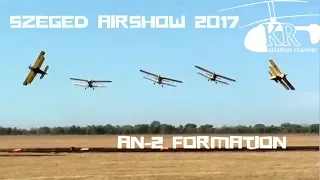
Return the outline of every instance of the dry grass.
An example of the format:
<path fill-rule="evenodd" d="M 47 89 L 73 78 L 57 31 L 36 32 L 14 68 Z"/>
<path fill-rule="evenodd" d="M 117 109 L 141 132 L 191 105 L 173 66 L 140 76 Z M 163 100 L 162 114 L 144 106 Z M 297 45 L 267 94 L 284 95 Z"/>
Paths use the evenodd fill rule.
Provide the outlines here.
<path fill-rule="evenodd" d="M 70 146 L 79 147 L 117 147 L 117 136 L 100 135 L 94 136 L 76 136 L 67 135 L 65 136 L 0 136 L 0 148 L 23 148 L 46 147 L 72 147 Z M 319 136 L 311 135 L 313 136 L 301 135 L 274 135 L 279 137 L 286 136 L 287 138 L 287 146 L 319 146 Z M 164 147 L 172 147 L 172 136 L 167 135 L 163 135 L 164 139 Z M 146 141 L 150 141 L 150 136 L 146 136 Z M 220 135 L 223 136 L 230 136 L 228 135 Z M 212 136 L 218 136 L 217 134 Z M 264 134 L 260 136 L 265 136 Z"/>
<path fill-rule="evenodd" d="M 217 152 L 215 153 L 136 153 L 66 154 L 53 155 L 47 154 L 38 154 L 38 156 L 34 156 L 35 154 L 14 153 L 8 154 L 4 153 L 0 155 L 0 179 L 7 180 L 51 180 L 56 179 L 71 180 L 179 180 L 232 180 L 236 179 L 251 180 L 269 180 L 273 179 L 292 180 L 319 180 L 319 152 L 270 152 L 266 153 L 240 152 L 236 153 L 230 152 Z M 116 147 L 117 143 L 117 136 L 0 136 L 0 148 L 65 147 L 75 146 L 80 147 Z M 298 146 L 319 145 L 319 136 L 307 136 L 287 135 L 287 146 Z M 170 147 L 171 145 L 171 136 L 164 136 L 164 145 Z"/>
<path fill-rule="evenodd" d="M 0 179 L 5 180 L 51 180 L 56 179 L 71 180 L 172 180 L 233 180 L 237 179 L 250 180 L 319 180 L 319 152 L 280 152 L 258 153 L 249 153 L 218 152 L 216 153 L 133 153 L 135 154 L 125 153 L 85 154 L 64 154 L 55 156 L 23 157 L 3 157 L 0 156 Z M 20 156 L 25 154 L 16 154 Z"/>

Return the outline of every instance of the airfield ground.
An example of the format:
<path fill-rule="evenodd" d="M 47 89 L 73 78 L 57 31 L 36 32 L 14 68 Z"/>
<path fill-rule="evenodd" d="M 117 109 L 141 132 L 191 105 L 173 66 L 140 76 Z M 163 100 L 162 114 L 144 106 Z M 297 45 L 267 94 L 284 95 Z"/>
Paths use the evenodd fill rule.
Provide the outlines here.
<path fill-rule="evenodd" d="M 69 180 L 142 180 L 146 179 L 151 180 L 221 180 L 229 179 L 260 180 L 280 179 L 285 180 L 319 180 L 319 152 L 315 151 L 303 151 L 283 152 L 224 152 L 202 153 L 96 153 L 72 154 L 68 153 L 56 154 L 43 153 L 39 154 L 32 153 L 28 154 L 24 153 L 0 153 L 0 179 L 5 180 L 49 180 L 58 179 Z M 0 136 L 0 148 L 48 147 L 68 147 L 73 146 L 82 147 L 116 147 L 116 136 Z M 319 145 L 319 136 L 307 136 L 287 135 L 287 146 L 315 146 Z M 168 138 L 168 146 L 170 137 L 166 136 Z"/>
<path fill-rule="evenodd" d="M 32 135 L 28 136 L 0 136 L 0 149 L 7 148 L 32 148 L 39 147 L 37 148 L 56 147 L 113 147 L 117 147 L 117 136 L 97 135 L 82 135 L 84 136 L 77 135 L 73 135 L 41 136 L 35 136 Z M 289 134 L 283 135 L 276 134 L 273 135 L 282 138 L 283 136 L 287 137 L 287 146 L 319 146 L 319 136 L 313 135 L 287 135 Z M 168 147 L 172 147 L 172 135 L 156 135 L 164 137 L 164 146 Z M 145 135 L 145 139 L 150 142 L 150 135 Z M 223 135 L 211 135 L 214 136 L 231 136 L 228 134 Z M 259 135 L 257 136 L 270 136 L 265 134 Z M 252 136 L 254 135 L 248 134 L 247 136 Z M 190 136 L 188 135 L 181 135 L 184 136 Z M 245 136 L 247 135 L 239 135 L 241 136 Z"/>

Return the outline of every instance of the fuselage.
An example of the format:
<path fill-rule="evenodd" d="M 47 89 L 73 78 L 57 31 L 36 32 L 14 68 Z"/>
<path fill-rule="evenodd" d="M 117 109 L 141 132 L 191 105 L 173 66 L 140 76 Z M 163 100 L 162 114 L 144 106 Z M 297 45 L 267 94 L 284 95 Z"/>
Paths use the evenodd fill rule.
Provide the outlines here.
<path fill-rule="evenodd" d="M 92 82 L 93 81 L 88 81 L 88 87 L 91 87 L 89 88 L 93 87 Z"/>
<path fill-rule="evenodd" d="M 85 89 L 89 88 L 92 88 L 94 91 L 93 82 L 91 81 L 86 82 L 89 84 L 85 87 Z"/>
<path fill-rule="evenodd" d="M 278 76 L 274 76 L 269 79 L 272 80 L 276 82 L 276 83 L 280 82 L 283 78 L 286 78 L 286 76 L 284 73 L 283 77 Z"/>
<path fill-rule="evenodd" d="M 47 74 L 39 68 L 35 68 L 31 66 L 29 66 L 29 69 L 36 73 L 45 74 Z"/>
<path fill-rule="evenodd" d="M 215 74 L 211 74 L 209 80 L 211 81 L 215 81 L 217 76 Z"/>
<path fill-rule="evenodd" d="M 160 76 L 158 76 L 157 81 L 158 84 L 162 84 L 162 82 L 163 78 Z"/>

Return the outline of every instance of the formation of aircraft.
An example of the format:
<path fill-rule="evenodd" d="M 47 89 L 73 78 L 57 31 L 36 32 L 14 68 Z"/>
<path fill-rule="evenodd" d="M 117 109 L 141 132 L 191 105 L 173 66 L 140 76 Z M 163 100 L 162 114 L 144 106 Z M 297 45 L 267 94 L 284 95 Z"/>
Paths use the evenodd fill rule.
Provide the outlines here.
<path fill-rule="evenodd" d="M 26 85 L 31 84 L 37 74 L 41 74 L 40 79 L 43 79 L 44 76 L 47 75 L 47 71 L 49 67 L 50 66 L 46 66 L 44 70 L 43 71 L 40 69 L 45 59 L 44 54 L 45 56 L 45 52 L 43 51 L 42 50 L 38 56 L 38 57 L 33 66 L 32 67 L 30 63 L 29 67 L 30 71 L 25 80 L 23 83 L 23 85 L 28 86 Z"/>
<path fill-rule="evenodd" d="M 183 83 L 182 81 L 169 78 L 158 75 L 142 70 L 139 71 L 147 75 L 151 76 L 151 78 L 146 77 L 142 77 L 146 79 L 154 82 L 154 85 L 157 84 L 161 85 L 163 88 L 163 85 L 172 86 L 172 87 L 176 87 L 176 85 L 170 84 L 168 83 L 170 82 Z"/>
<path fill-rule="evenodd" d="M 276 83 L 280 83 L 286 90 L 295 90 L 295 87 L 290 83 L 286 77 L 288 75 L 281 72 L 281 71 L 272 59 L 269 59 L 270 64 L 269 67 L 269 71 L 268 71 L 270 76 L 270 80 L 272 80 L 276 82 Z"/>
<path fill-rule="evenodd" d="M 203 68 L 197 65 L 195 65 L 196 68 L 205 72 L 205 74 L 200 72 L 196 72 L 199 74 L 204 77 L 208 79 L 208 81 L 213 81 L 217 84 L 218 83 L 220 83 L 228 85 L 230 84 L 221 80 L 221 79 L 230 80 L 228 81 L 236 82 L 236 80 L 220 75 Z"/>
<path fill-rule="evenodd" d="M 47 73 L 49 66 L 47 65 L 44 70 L 41 70 L 41 67 L 45 59 L 45 52 L 41 51 L 38 57 L 33 66 L 29 65 L 30 71 L 23 83 L 26 87 L 27 85 L 32 83 L 34 79 L 37 74 L 41 74 L 40 79 L 43 79 Z M 269 59 L 270 64 L 269 69 L 270 80 L 272 80 L 283 85 L 286 90 L 295 90 L 295 87 L 290 83 L 286 77 L 287 75 L 282 72 L 275 63 L 272 59 Z M 209 81 L 213 81 L 217 84 L 218 83 L 229 85 L 230 84 L 222 80 L 222 79 L 234 82 L 236 82 L 236 80 L 216 73 L 208 70 L 197 65 L 193 65 L 198 69 L 203 72 L 196 72 L 204 77 Z M 150 77 L 142 77 L 151 81 L 155 84 L 161 85 L 161 86 L 165 85 L 175 87 L 177 86 L 169 83 L 183 83 L 182 81 L 162 76 L 142 70 L 139 71 Z M 83 87 L 86 89 L 91 87 L 94 91 L 94 88 L 102 87 L 106 87 L 105 83 L 110 83 L 113 81 L 101 80 L 88 80 L 76 78 L 69 78 L 72 80 L 79 81 L 83 83 L 73 83 L 73 85 Z"/>
<path fill-rule="evenodd" d="M 83 87 L 86 89 L 88 88 L 92 88 L 94 91 L 94 88 L 105 87 L 107 86 L 102 83 L 110 83 L 113 81 L 99 80 L 88 80 L 75 78 L 71 78 L 69 79 L 82 82 L 84 83 L 73 83 L 73 85 Z"/>

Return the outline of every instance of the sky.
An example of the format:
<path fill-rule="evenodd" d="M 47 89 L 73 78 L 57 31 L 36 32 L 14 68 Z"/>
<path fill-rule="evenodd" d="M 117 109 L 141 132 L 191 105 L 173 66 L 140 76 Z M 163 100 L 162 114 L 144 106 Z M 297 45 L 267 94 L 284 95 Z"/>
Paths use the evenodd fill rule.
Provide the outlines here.
<path fill-rule="evenodd" d="M 60 0 L 43 2 L 39 0 L 2 0 L 0 4 L 1 51 L 0 56 L 2 69 L 0 75 L 2 84 L 0 90 L 1 101 L 0 126 L 26 128 L 44 126 L 68 126 L 73 124 L 83 126 L 94 124 L 132 125 L 156 121 L 176 125 L 189 123 L 220 125 L 252 125 L 260 123 L 268 125 L 279 125 L 286 122 L 302 124 L 319 123 L 319 43 L 312 45 L 307 31 L 298 31 L 296 37 L 306 47 L 318 47 L 318 53 L 263 53 L 251 52 L 244 47 L 244 39 L 249 30 L 258 24 L 238 30 L 242 26 L 268 17 L 268 5 L 264 4 L 221 12 L 216 11 L 223 9 L 255 2 L 254 0 L 196 1 L 187 0 L 183 1 L 148 1 L 144 0 L 134 1 L 119 0 L 115 1 L 104 0 L 88 1 L 83 0 L 71 1 Z M 158 15 L 187 16 L 187 26 L 183 29 L 97 29 L 97 15 L 129 15 L 154 16 Z M 58 15 L 85 16 L 90 20 L 87 29 L 10 29 L 9 17 L 16 15 Z M 240 16 L 240 20 L 234 29 L 195 29 L 193 18 L 198 15 Z M 275 7 L 277 17 L 301 14 L 320 14 L 320 0 L 309 0 L 309 3 L 277 3 Z M 46 59 L 42 67 L 49 65 L 48 76 L 41 80 L 38 74 L 30 86 L 21 85 L 29 72 L 28 66 L 33 63 L 42 49 L 46 52 Z M 289 81 L 296 87 L 296 91 L 286 91 L 281 85 L 269 80 L 268 69 L 268 58 L 273 58 L 282 71 L 288 74 Z M 195 64 L 222 75 L 237 79 L 229 86 L 220 85 L 208 81 L 196 73 Z M 141 70 L 184 81 L 175 88 L 171 87 L 162 88 L 142 78 Z M 91 90 L 73 86 L 70 77 L 114 81 L 105 88 Z M 311 24 L 320 24 L 319 16 L 281 19 L 281 22 L 290 23 L 301 26 L 307 26 Z"/>

